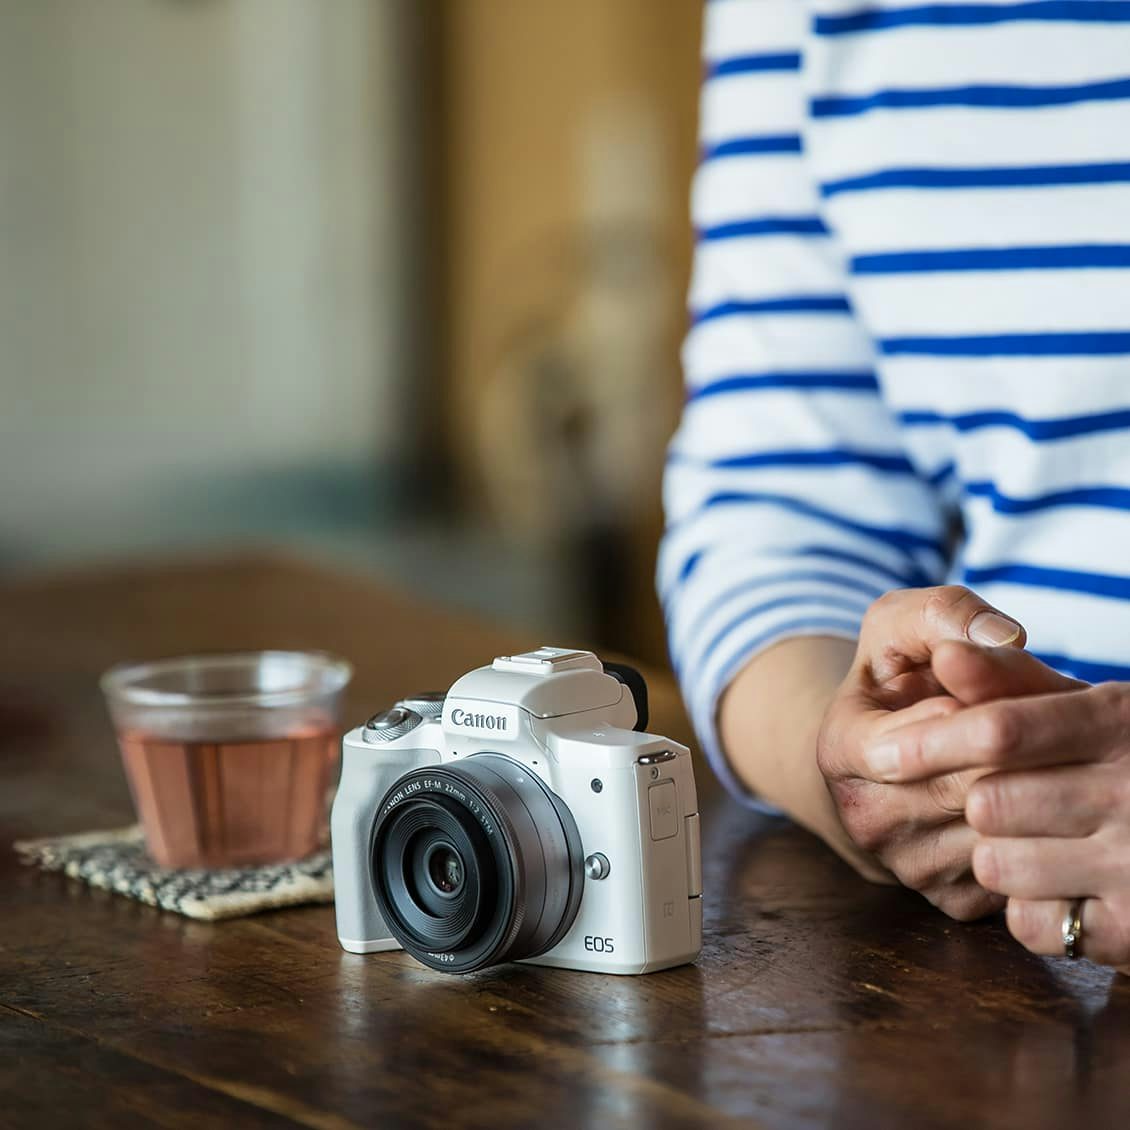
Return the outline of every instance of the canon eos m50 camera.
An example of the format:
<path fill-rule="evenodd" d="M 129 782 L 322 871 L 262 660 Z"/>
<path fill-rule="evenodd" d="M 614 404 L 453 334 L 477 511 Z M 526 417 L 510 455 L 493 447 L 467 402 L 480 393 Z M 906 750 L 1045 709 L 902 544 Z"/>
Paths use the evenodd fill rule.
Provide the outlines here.
<path fill-rule="evenodd" d="M 699 816 L 689 750 L 671 740 L 643 732 L 647 722 L 646 687 L 631 668 L 602 664 L 593 653 L 545 647 L 526 654 L 503 657 L 458 679 L 447 695 L 424 695 L 402 700 L 344 737 L 342 777 L 331 815 L 337 927 L 342 948 L 359 954 L 401 947 L 433 969 L 461 974 L 511 960 L 583 970 L 636 975 L 693 961 L 700 951 L 702 921 Z"/>

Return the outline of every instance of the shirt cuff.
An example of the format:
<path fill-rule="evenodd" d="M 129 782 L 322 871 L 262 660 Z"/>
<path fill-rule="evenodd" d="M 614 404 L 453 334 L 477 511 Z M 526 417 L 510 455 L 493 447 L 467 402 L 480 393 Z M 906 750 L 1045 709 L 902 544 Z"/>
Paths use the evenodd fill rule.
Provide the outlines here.
<path fill-rule="evenodd" d="M 767 630 L 760 630 L 756 620 L 751 620 L 740 646 L 722 664 L 704 668 L 694 685 L 686 688 L 688 700 L 691 704 L 691 719 L 702 748 L 713 771 L 730 794 L 745 807 L 767 814 L 781 814 L 781 810 L 752 794 L 736 775 L 723 749 L 718 728 L 718 712 L 720 700 L 734 678 L 755 656 L 788 638 L 822 636 L 856 641 L 863 615 L 855 619 L 841 611 L 832 614 L 815 607 L 810 615 L 796 618 Z"/>

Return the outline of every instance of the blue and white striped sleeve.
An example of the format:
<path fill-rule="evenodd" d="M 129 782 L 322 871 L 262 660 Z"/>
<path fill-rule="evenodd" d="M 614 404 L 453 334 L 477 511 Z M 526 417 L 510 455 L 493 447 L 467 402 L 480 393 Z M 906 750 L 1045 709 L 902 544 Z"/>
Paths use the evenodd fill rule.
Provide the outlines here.
<path fill-rule="evenodd" d="M 816 188 L 803 155 L 805 6 L 790 0 L 716 0 L 706 5 L 704 80 L 701 101 L 701 163 L 694 182 L 692 209 L 697 235 L 684 363 L 688 394 L 680 426 L 671 444 L 663 485 L 667 526 L 659 558 L 658 582 L 668 624 L 670 652 L 700 740 L 721 779 L 740 798 L 744 791 L 723 758 L 716 727 L 717 702 L 726 685 L 754 654 L 787 637 L 813 634 L 854 638 L 870 601 L 891 588 L 938 583 L 946 572 L 945 519 L 934 490 L 911 465 L 878 389 L 872 343 L 852 313 L 841 255 L 820 214 Z"/>

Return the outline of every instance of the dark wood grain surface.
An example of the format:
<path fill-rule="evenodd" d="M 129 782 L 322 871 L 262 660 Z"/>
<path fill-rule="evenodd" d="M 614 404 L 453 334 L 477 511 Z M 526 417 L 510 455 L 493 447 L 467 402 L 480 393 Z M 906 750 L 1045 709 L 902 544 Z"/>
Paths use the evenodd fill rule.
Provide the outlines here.
<path fill-rule="evenodd" d="M 248 558 L 72 575 L 0 587 L 0 1126 L 133 1126 L 483 1127 L 714 1126 L 1101 1128 L 1130 1126 L 1130 981 L 1088 964 L 1034 959 L 1011 942 L 1001 923 L 952 924 L 911 893 L 865 885 L 816 841 L 785 823 L 750 814 L 723 798 L 702 769 L 706 932 L 704 953 L 696 966 L 632 979 L 509 965 L 462 978 L 430 972 L 401 954 L 354 957 L 337 948 L 330 907 L 287 910 L 209 926 L 18 866 L 7 845 L 21 837 L 118 825 L 132 818 L 129 799 L 95 679 L 110 662 L 208 648 L 317 646 L 343 654 L 357 665 L 348 714 L 355 719 L 411 689 L 441 686 L 501 651 L 547 642 L 426 607 L 360 579 L 280 558 Z M 671 681 L 652 674 L 653 728 L 686 741 L 688 728 Z"/>

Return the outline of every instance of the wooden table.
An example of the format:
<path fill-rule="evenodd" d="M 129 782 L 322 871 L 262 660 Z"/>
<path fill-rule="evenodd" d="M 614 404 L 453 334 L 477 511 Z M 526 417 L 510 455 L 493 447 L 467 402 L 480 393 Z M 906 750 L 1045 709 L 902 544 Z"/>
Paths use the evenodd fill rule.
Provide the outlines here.
<path fill-rule="evenodd" d="M 167 1125 L 483 1127 L 687 1126 L 976 1127 L 1125 1127 L 1130 1117 L 1130 983 L 1093 966 L 1033 958 L 1013 944 L 999 922 L 968 926 L 951 923 L 912 894 L 868 886 L 810 837 L 782 822 L 752 816 L 722 796 L 701 770 L 706 906 L 705 950 L 696 966 L 633 979 L 509 965 L 462 978 L 429 972 L 400 953 L 357 958 L 337 948 L 330 907 L 289 910 L 209 926 L 18 866 L 6 845 L 15 838 L 122 824 L 132 812 L 95 678 L 113 660 L 219 647 L 322 647 L 343 654 L 357 665 L 348 711 L 356 719 L 410 689 L 441 685 L 499 652 L 544 642 L 425 607 L 359 579 L 280 558 L 242 558 L 76 575 L 0 588 L 0 1125 L 17 1127 Z M 653 675 L 653 728 L 686 740 L 687 727 L 671 682 Z"/>

